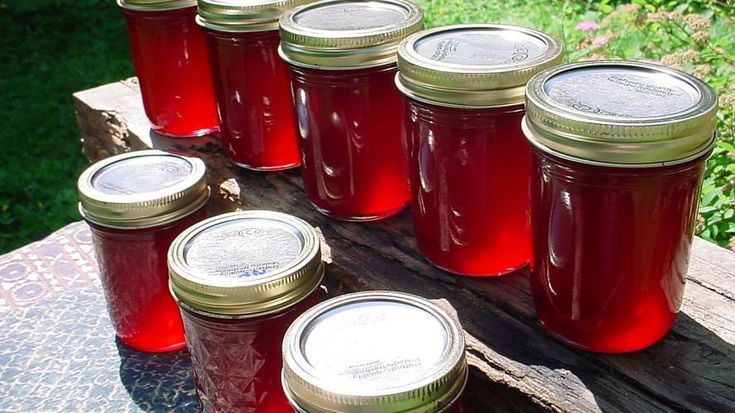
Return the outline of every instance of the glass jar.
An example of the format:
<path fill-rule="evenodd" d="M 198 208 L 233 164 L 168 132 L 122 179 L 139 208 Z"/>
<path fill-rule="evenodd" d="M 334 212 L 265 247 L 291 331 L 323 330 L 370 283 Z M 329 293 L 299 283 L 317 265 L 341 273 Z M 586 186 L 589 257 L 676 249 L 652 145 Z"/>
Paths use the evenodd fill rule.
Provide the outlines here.
<path fill-rule="evenodd" d="M 473 276 L 488 276 L 504 274 L 525 266 L 531 257 L 530 210 L 530 176 L 531 150 L 522 133 L 520 124 L 524 114 L 523 91 L 526 83 L 534 74 L 561 63 L 563 48 L 561 42 L 541 32 L 520 27 L 485 24 L 473 24 L 442 27 L 417 33 L 404 40 L 398 48 L 398 73 L 395 83 L 405 97 L 406 106 L 405 127 L 409 142 L 413 224 L 419 249 L 428 260 L 438 267 L 457 274 Z"/>
<path fill-rule="evenodd" d="M 428 300 L 411 294 L 383 291 L 370 291 L 349 294 L 330 299 L 312 308 L 295 320 L 288 330 L 283 341 L 283 388 L 297 413 L 397 413 L 401 412 L 452 413 L 459 412 L 459 399 L 467 379 L 464 333 L 458 321 Z"/>
<path fill-rule="evenodd" d="M 351 1 L 331 0 L 303 6 L 285 13 L 280 20 L 282 41 L 279 53 L 288 64 L 302 156 L 302 170 L 305 189 L 312 204 L 325 215 L 344 220 L 359 221 L 377 220 L 395 214 L 404 208 L 409 199 L 406 144 L 401 134 L 402 108 L 401 98 L 391 82 L 396 71 L 395 51 L 402 38 L 422 28 L 422 12 L 414 4 L 404 0 Z"/>
<path fill-rule="evenodd" d="M 111 321 L 117 335 L 123 343 L 136 350 L 151 352 L 161 352 L 179 349 L 185 346 L 184 333 L 178 309 L 168 291 L 167 251 L 174 238 L 187 227 L 206 218 L 206 204 L 209 192 L 205 177 L 205 165 L 199 158 L 190 158 L 155 150 L 145 150 L 114 156 L 96 163 L 83 172 L 78 181 L 81 213 L 91 229 L 103 289 Z"/>
<path fill-rule="evenodd" d="M 196 0 L 117 0 L 126 20 L 133 65 L 140 85 L 144 109 L 153 129 L 160 134 L 175 137 L 201 136 L 216 131 L 218 127 L 215 98 L 204 36 L 195 22 L 196 10 Z"/>
<path fill-rule="evenodd" d="M 681 305 L 704 166 L 714 144 L 717 100 L 714 91 L 704 83 L 689 75 L 657 65 L 631 62 L 584 62 L 559 67 L 539 74 L 529 82 L 527 90 L 527 114 L 523 123 L 524 133 L 534 147 L 532 198 L 534 245 L 531 282 L 534 301 L 540 321 L 551 334 L 568 344 L 585 350 L 608 353 L 630 352 L 650 346 L 664 336 L 670 328 Z"/>
<path fill-rule="evenodd" d="M 225 152 L 232 161 L 241 167 L 257 170 L 281 170 L 300 166 L 300 157 L 288 77 L 284 63 L 278 56 L 277 51 L 280 41 L 278 30 L 278 19 L 284 11 L 310 0 L 272 0 L 246 3 L 242 1 L 200 0 L 197 21 L 203 28 L 207 39 L 216 95 L 222 141 Z"/>
<path fill-rule="evenodd" d="M 202 222 L 186 230 L 173 243 L 169 251 L 170 289 L 181 308 L 188 348 L 191 355 L 196 387 L 204 412 L 237 412 L 280 413 L 288 410 L 288 404 L 280 385 L 281 356 L 280 345 L 288 325 L 304 311 L 319 301 L 321 293 L 319 287 L 324 273 L 319 240 L 315 229 L 302 220 L 283 213 L 257 210 L 224 214 Z"/>

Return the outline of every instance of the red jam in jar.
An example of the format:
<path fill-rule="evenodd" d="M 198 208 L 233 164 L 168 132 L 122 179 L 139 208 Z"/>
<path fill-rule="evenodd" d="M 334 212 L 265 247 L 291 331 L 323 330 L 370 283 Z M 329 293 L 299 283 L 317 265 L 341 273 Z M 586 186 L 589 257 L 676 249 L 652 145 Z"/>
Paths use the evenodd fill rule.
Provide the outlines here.
<path fill-rule="evenodd" d="M 278 20 L 283 12 L 308 0 L 270 0 L 254 2 L 211 0 L 200 0 L 197 21 L 203 28 L 207 39 L 216 95 L 222 141 L 226 154 L 233 162 L 242 167 L 255 170 L 281 170 L 300 166 L 300 157 L 289 82 L 285 64 L 279 57 L 277 52 L 280 41 L 278 29 Z"/>
<path fill-rule="evenodd" d="M 635 351 L 654 344 L 668 332 L 681 306 L 704 166 L 714 144 L 717 100 L 714 91 L 704 83 L 686 74 L 656 65 L 630 62 L 585 62 L 558 67 L 539 74 L 530 81 L 526 92 L 528 112 L 523 124 L 524 133 L 534 148 L 532 178 L 532 217 L 534 240 L 531 283 L 534 301 L 541 323 L 552 335 L 572 346 L 593 352 L 616 353 Z"/>
<path fill-rule="evenodd" d="M 394 214 L 403 209 L 409 200 L 406 143 L 401 134 L 402 102 L 393 84 L 393 78 L 396 72 L 395 52 L 400 39 L 422 28 L 422 12 L 413 3 L 403 0 L 350 1 L 329 0 L 300 7 L 284 14 L 281 19 L 281 57 L 288 63 L 302 157 L 302 168 L 305 189 L 311 202 L 320 212 L 335 218 L 353 221 L 377 220 Z"/>
<path fill-rule="evenodd" d="M 197 391 L 204 412 L 240 412 L 281 413 L 289 410 L 288 403 L 280 385 L 281 358 L 280 345 L 287 328 L 295 318 L 321 300 L 320 286 L 324 271 L 319 240 L 316 230 L 302 220 L 289 215 L 270 211 L 246 211 L 221 215 L 202 222 L 183 232 L 173 243 L 169 251 L 170 288 L 181 309 L 188 348 L 191 355 Z"/>
<path fill-rule="evenodd" d="M 175 350 L 185 346 L 183 327 L 178 309 L 168 290 L 167 252 L 172 241 L 183 230 L 206 217 L 206 202 L 210 193 L 205 178 L 205 165 L 198 158 L 189 158 L 154 150 L 146 150 L 110 157 L 89 167 L 79 178 L 80 211 L 91 228 L 103 288 L 111 321 L 117 335 L 123 343 L 136 350 L 154 352 Z"/>
<path fill-rule="evenodd" d="M 521 131 L 521 120 L 524 115 L 523 90 L 527 81 L 536 73 L 560 63 L 563 49 L 560 42 L 541 32 L 520 27 L 484 24 L 473 24 L 442 27 L 417 33 L 405 39 L 399 47 L 397 86 L 405 96 L 406 110 L 404 125 L 409 144 L 413 223 L 419 248 L 425 257 L 439 268 L 458 274 L 472 276 L 488 276 L 504 274 L 525 266 L 531 257 L 530 210 L 530 174 L 531 150 Z"/>
<path fill-rule="evenodd" d="M 200 136 L 218 130 L 218 123 L 215 100 L 204 35 L 195 22 L 196 10 L 196 0 L 117 0 L 126 19 L 133 64 L 140 86 L 145 112 L 155 131 L 161 134 L 176 137 Z"/>
<path fill-rule="evenodd" d="M 289 328 L 283 341 L 283 388 L 297 413 L 397 413 L 401 412 L 460 413 L 459 400 L 467 379 L 464 333 L 458 321 L 428 300 L 411 294 L 383 291 L 370 291 L 344 295 L 323 302 L 304 313 Z"/>

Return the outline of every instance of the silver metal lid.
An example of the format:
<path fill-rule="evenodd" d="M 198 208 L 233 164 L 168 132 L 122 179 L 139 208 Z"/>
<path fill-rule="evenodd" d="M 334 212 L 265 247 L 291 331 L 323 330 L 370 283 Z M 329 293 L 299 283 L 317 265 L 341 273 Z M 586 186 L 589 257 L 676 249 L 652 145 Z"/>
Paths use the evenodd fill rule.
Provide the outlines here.
<path fill-rule="evenodd" d="M 433 413 L 440 412 L 458 398 L 466 382 L 467 370 L 463 332 L 457 320 L 427 300 L 411 294 L 383 291 L 374 291 L 349 294 L 331 299 L 310 309 L 293 322 L 285 336 L 283 344 L 283 384 L 285 392 L 298 411 L 312 413 L 340 412 L 345 413 Z"/>
<path fill-rule="evenodd" d="M 120 7 L 132 10 L 145 11 L 161 11 L 185 8 L 190 7 L 195 7 L 197 4 L 197 0 L 117 0 L 117 3 Z"/>
<path fill-rule="evenodd" d="M 283 14 L 280 21 L 281 45 L 279 52 L 283 59 L 294 65 L 327 69 L 362 68 L 395 63 L 398 44 L 406 36 L 423 28 L 423 13 L 417 6 L 407 0 L 326 0 L 299 7 Z"/>
<path fill-rule="evenodd" d="M 273 211 L 254 210 L 223 214 L 201 222 L 187 229 L 174 240 L 169 250 L 168 257 L 171 290 L 176 300 L 193 310 L 217 316 L 236 317 L 249 317 L 272 313 L 291 306 L 305 298 L 320 285 L 325 270 L 321 259 L 319 239 L 315 229 L 299 218 Z"/>
<path fill-rule="evenodd" d="M 164 224 L 188 215 L 202 207 L 208 201 L 209 189 L 206 182 L 204 162 L 197 158 L 186 157 L 156 150 L 142 150 L 123 154 L 107 158 L 92 165 L 80 175 L 77 184 L 80 201 L 80 211 L 86 220 L 104 226 L 118 228 L 145 228 Z"/>
<path fill-rule="evenodd" d="M 195 21 L 202 26 L 219 31 L 230 32 L 248 32 L 278 30 L 278 19 L 284 12 L 297 6 L 313 2 L 315 0 L 198 0 L 198 15 Z"/>
<path fill-rule="evenodd" d="M 714 90 L 705 83 L 685 73 L 654 64 L 635 62 L 604 61 L 572 63 L 548 70 L 530 79 L 526 92 L 526 116 L 521 125 L 528 140 L 540 149 L 560 157 L 584 163 L 620 167 L 649 167 L 680 163 L 702 156 L 711 150 L 715 137 L 717 99 Z"/>
<path fill-rule="evenodd" d="M 523 104 L 525 85 L 532 76 L 541 71 L 560 64 L 563 58 L 563 46 L 560 41 L 540 31 L 521 27 L 491 24 L 464 24 L 437 28 L 416 33 L 402 41 L 398 49 L 398 60 L 399 74 L 396 79 L 397 86 L 406 96 L 445 106 L 474 107 L 498 107 Z"/>

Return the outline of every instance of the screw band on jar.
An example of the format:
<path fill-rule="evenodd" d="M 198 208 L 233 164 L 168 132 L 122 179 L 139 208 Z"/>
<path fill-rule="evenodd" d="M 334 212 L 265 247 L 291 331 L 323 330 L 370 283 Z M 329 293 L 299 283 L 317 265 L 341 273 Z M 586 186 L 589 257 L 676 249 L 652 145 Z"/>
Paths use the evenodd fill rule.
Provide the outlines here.
<path fill-rule="evenodd" d="M 197 0 L 117 0 L 118 6 L 129 10 L 146 11 L 160 11 L 180 9 L 189 7 L 193 7 L 197 5 Z"/>
<path fill-rule="evenodd" d="M 527 115 L 521 125 L 530 143 L 541 150 L 565 159 L 595 165 L 619 167 L 652 167 L 682 163 L 699 157 L 710 151 L 715 141 L 713 132 L 716 122 L 717 100 L 715 92 L 705 83 L 685 73 L 654 64 L 635 62 L 604 61 L 567 64 L 541 73 L 530 80 L 526 92 Z"/>
<path fill-rule="evenodd" d="M 298 411 L 313 413 L 333 412 L 337 411 L 347 413 L 440 412 L 453 404 L 462 392 L 467 376 L 463 331 L 457 320 L 427 300 L 411 294 L 382 291 L 347 294 L 324 302 L 314 307 L 297 318 L 286 333 L 283 343 L 284 367 L 282 381 L 286 395 Z"/>
<path fill-rule="evenodd" d="M 423 13 L 417 6 L 406 0 L 326 0 L 299 7 L 284 14 L 280 20 L 280 29 L 282 41 L 279 53 L 284 60 L 293 65 L 326 69 L 341 69 L 374 67 L 394 63 L 399 42 L 405 37 L 423 28 Z"/>
<path fill-rule="evenodd" d="M 197 22 L 201 26 L 220 31 L 229 32 L 247 32 L 277 30 L 279 19 L 283 13 L 297 6 L 313 2 L 313 0 L 271 0 L 255 2 L 246 2 L 234 0 L 199 0 Z"/>
<path fill-rule="evenodd" d="M 145 228 L 167 223 L 185 216 L 201 208 L 208 201 L 209 191 L 205 175 L 205 166 L 201 159 L 181 156 L 156 150 L 144 150 L 114 156 L 98 162 L 84 171 L 78 179 L 79 205 L 80 212 L 86 220 L 103 226 L 115 228 Z"/>
<path fill-rule="evenodd" d="M 210 218 L 186 230 L 172 243 L 168 258 L 171 291 L 178 303 L 195 312 L 201 312 L 212 317 L 225 317 L 244 318 L 265 315 L 290 307 L 312 293 L 321 283 L 324 272 L 324 266 L 321 259 L 319 239 L 314 229 L 301 219 L 283 213 L 256 210 L 229 213 Z"/>
<path fill-rule="evenodd" d="M 523 103 L 525 85 L 532 76 L 541 71 L 560 64 L 563 58 L 563 46 L 561 42 L 548 34 L 536 30 L 514 26 L 487 24 L 464 24 L 437 28 L 416 33 L 403 40 L 398 49 L 399 74 L 396 78 L 396 85 L 402 93 L 417 100 L 444 106 L 481 108 L 510 106 Z"/>

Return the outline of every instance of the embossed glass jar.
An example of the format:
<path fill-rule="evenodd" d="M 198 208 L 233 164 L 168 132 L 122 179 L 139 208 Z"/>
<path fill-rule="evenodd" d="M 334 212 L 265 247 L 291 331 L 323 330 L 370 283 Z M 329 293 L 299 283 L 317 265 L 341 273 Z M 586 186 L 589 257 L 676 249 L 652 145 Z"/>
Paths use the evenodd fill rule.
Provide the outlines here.
<path fill-rule="evenodd" d="M 633 351 L 652 345 L 666 334 L 674 321 L 682 300 L 704 166 L 714 144 L 717 100 L 714 91 L 703 82 L 689 75 L 657 65 L 631 62 L 586 62 L 562 66 L 539 74 L 529 82 L 527 90 L 527 114 L 523 123 L 525 135 L 534 147 L 532 198 L 534 245 L 532 268 L 532 292 L 539 318 L 546 329 L 565 343 L 590 351 L 616 353 Z"/>
<path fill-rule="evenodd" d="M 440 268 L 462 275 L 478 276 L 499 275 L 516 270 L 526 265 L 531 255 L 530 210 L 530 174 L 531 150 L 521 131 L 521 120 L 524 114 L 523 91 L 526 83 L 534 74 L 561 63 L 563 48 L 561 42 L 542 32 L 521 27 L 485 24 L 474 24 L 442 27 L 417 33 L 404 40 L 399 47 L 396 85 L 406 98 L 405 126 L 409 144 L 413 223 L 419 248 L 427 259 Z"/>
<path fill-rule="evenodd" d="M 467 378 L 464 333 L 457 320 L 426 299 L 411 294 L 382 291 L 371 291 L 344 295 L 326 301 L 305 312 L 290 326 L 283 340 L 283 388 L 297 413 L 396 413 L 413 412 L 436 413 L 459 413 L 461 409 L 459 400 Z"/>
<path fill-rule="evenodd" d="M 177 137 L 199 136 L 218 130 L 218 123 L 215 100 L 204 35 L 195 23 L 196 9 L 196 0 L 117 0 L 126 20 L 129 41 L 133 63 L 140 86 L 144 109 L 153 129 L 160 134 Z"/>
<path fill-rule="evenodd" d="M 228 157 L 239 166 L 256 170 L 282 170 L 300 165 L 300 157 L 288 77 L 284 63 L 278 56 L 277 50 L 279 45 L 278 20 L 284 11 L 310 0 L 271 0 L 252 2 L 237 0 L 200 0 L 197 21 L 203 28 L 207 39 L 218 109 L 220 128 L 223 146 Z"/>
<path fill-rule="evenodd" d="M 111 321 L 117 335 L 123 343 L 137 350 L 155 352 L 175 350 L 185 346 L 184 333 L 178 309 L 168 290 L 167 252 L 170 244 L 179 233 L 193 224 L 206 218 L 206 203 L 210 192 L 205 177 L 205 165 L 200 159 L 185 157 L 155 150 L 145 150 L 114 156 L 96 163 L 83 172 L 78 181 L 80 211 L 91 229 L 103 288 Z"/>
<path fill-rule="evenodd" d="M 301 148 L 304 185 L 310 201 L 321 213 L 343 220 L 364 221 L 384 218 L 403 210 L 409 199 L 406 145 L 401 133 L 402 101 L 392 82 L 396 71 L 395 52 L 400 39 L 422 28 L 422 12 L 414 4 L 404 0 L 347 1 L 343 0 L 328 0 L 300 7 L 284 14 L 280 22 L 282 43 L 279 51 L 289 70 Z"/>
<path fill-rule="evenodd" d="M 171 290 L 181 309 L 188 347 L 191 354 L 197 392 L 205 412 L 237 412 L 280 413 L 288 410 L 288 404 L 280 385 L 281 356 L 280 344 L 289 325 L 296 317 L 319 301 L 321 294 L 319 287 L 324 273 L 319 240 L 315 229 L 302 220 L 286 214 L 269 211 L 245 211 L 221 215 L 202 222 L 183 232 L 173 243 L 169 252 L 169 262 Z"/>

